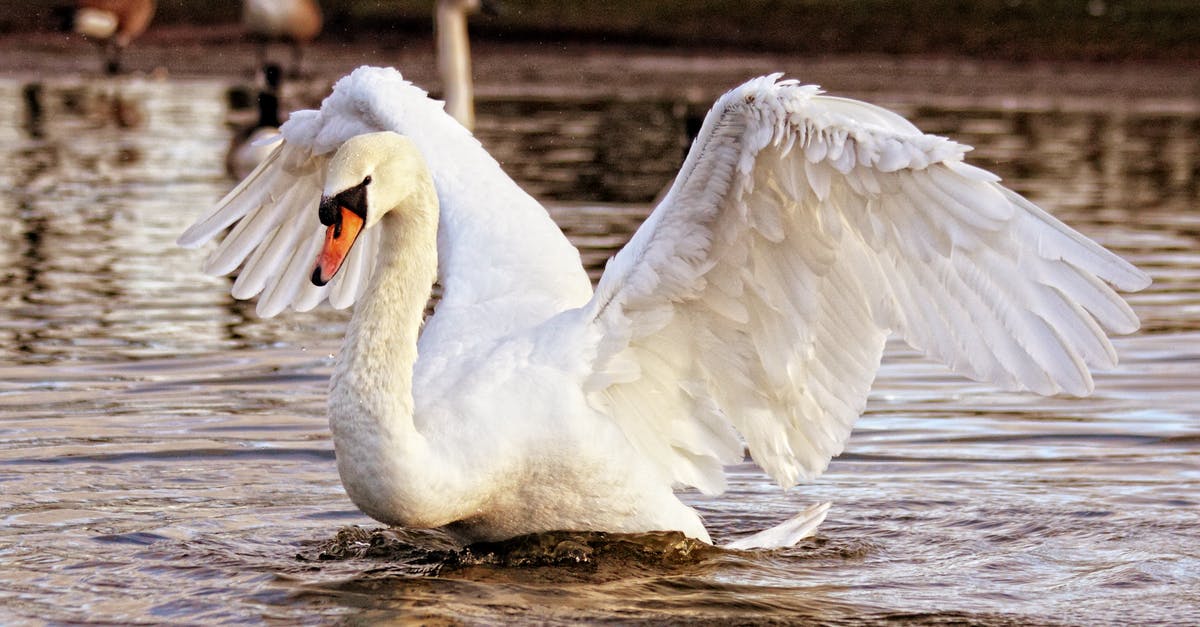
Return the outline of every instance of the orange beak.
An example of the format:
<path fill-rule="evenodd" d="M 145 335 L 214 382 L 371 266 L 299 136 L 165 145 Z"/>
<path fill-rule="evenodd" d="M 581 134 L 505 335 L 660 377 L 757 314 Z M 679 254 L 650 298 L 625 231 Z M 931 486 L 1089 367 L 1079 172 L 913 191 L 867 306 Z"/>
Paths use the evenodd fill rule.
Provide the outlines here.
<path fill-rule="evenodd" d="M 317 258 L 311 279 L 314 285 L 322 286 L 328 283 L 337 273 L 360 233 L 364 223 L 364 219 L 356 213 L 345 207 L 339 207 L 336 219 L 332 224 L 328 225 L 323 246 Z"/>

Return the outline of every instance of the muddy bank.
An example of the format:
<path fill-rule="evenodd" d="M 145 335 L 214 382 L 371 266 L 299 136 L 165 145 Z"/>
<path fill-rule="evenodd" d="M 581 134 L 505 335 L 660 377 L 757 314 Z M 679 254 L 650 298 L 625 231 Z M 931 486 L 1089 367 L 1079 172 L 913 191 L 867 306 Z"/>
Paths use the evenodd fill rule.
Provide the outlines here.
<path fill-rule="evenodd" d="M 520 42 L 594 42 L 802 54 L 869 54 L 946 55 L 1005 60 L 1200 60 L 1200 4 L 1184 0 L 924 0 L 915 3 L 890 0 L 807 0 L 803 2 L 779 2 L 775 0 L 713 0 L 678 2 L 644 2 L 640 0 L 615 0 L 593 3 L 552 0 L 497 0 L 499 15 L 472 19 L 472 30 L 477 40 Z M 330 41 L 369 37 L 379 33 L 423 34 L 431 29 L 432 0 L 320 0 L 326 19 L 325 39 Z M 154 26 L 218 25 L 237 21 L 242 0 L 207 0 L 203 2 L 160 2 Z M 0 6 L 0 34 L 50 29 L 50 11 L 64 0 L 29 0 Z"/>
<path fill-rule="evenodd" d="M 813 55 L 773 52 L 733 52 L 707 48 L 666 48 L 640 45 L 567 42 L 502 42 L 486 40 L 474 43 L 472 52 L 477 93 L 482 99 L 510 96 L 564 98 L 600 95 L 641 99 L 658 96 L 703 103 L 751 76 L 778 71 L 838 93 L 861 96 L 930 94 L 973 99 L 1003 98 L 1007 93 L 1036 94 L 1053 107 L 1079 99 L 1155 100 L 1157 106 L 1194 107 L 1200 98 L 1200 63 L 1160 61 L 1087 62 L 1075 61 L 1004 61 L 940 55 Z M 125 65 L 133 75 L 182 78 L 204 76 L 252 77 L 255 66 L 255 48 L 241 39 L 237 25 L 215 27 L 158 26 L 126 52 Z M 357 36 L 353 42 L 320 40 L 305 53 L 304 68 L 314 91 L 321 92 L 333 80 L 364 64 L 397 66 L 407 77 L 437 93 L 440 89 L 430 37 L 382 33 L 375 36 Z M 64 34 L 28 33 L 0 36 L 0 74 L 30 79 L 99 73 L 100 59 L 95 47 L 78 37 Z M 282 46 L 271 54 L 283 62 L 291 56 Z"/>

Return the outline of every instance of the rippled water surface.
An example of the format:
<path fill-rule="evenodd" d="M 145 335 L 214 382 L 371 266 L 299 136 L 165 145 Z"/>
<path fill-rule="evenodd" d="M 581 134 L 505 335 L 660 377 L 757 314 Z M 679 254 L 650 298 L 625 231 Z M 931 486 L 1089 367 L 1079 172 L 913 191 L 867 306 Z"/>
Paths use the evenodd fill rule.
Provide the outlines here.
<path fill-rule="evenodd" d="M 997 170 L 1017 189 L 1152 273 L 1156 284 L 1131 298 L 1145 329 L 1117 342 L 1122 365 L 1098 376 L 1095 396 L 1078 400 L 1005 393 L 953 377 L 899 345 L 893 345 L 847 452 L 815 483 L 782 493 L 749 463 L 734 469 L 729 495 L 693 499 L 719 541 L 763 528 L 820 499 L 835 503 L 818 536 L 788 551 L 734 553 L 700 547 L 669 535 L 623 538 L 559 535 L 456 555 L 436 532 L 380 531 L 350 505 L 338 481 L 324 414 L 324 387 L 347 315 L 327 310 L 260 321 L 250 305 L 230 300 L 228 280 L 199 274 L 200 251 L 180 251 L 172 242 L 197 214 L 231 186 L 222 165 L 229 137 L 225 81 L 127 81 L 117 87 L 67 79 L 30 83 L 0 79 L 0 338 L 0 622 L 160 622 L 390 620 L 466 621 L 678 620 L 863 622 L 893 620 L 998 624 L 1147 622 L 1200 623 L 1200 393 L 1200 116 L 1196 102 L 1036 102 L 1019 95 L 986 102 L 888 101 L 924 128 L 976 145 L 973 162 Z M 481 103 L 480 137 L 531 190 L 546 199 L 594 271 L 627 239 L 683 154 L 688 107 L 669 102 L 524 102 L 514 99 Z"/>

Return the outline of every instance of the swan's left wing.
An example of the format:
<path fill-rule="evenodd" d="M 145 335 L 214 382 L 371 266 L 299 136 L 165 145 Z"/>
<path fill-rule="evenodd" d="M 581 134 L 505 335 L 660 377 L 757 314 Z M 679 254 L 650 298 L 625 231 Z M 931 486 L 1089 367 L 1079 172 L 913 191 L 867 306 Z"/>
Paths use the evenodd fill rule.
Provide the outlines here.
<path fill-rule="evenodd" d="M 180 237 L 179 244 L 194 248 L 211 239 L 223 239 L 206 260 L 204 270 L 214 275 L 239 271 L 232 295 L 241 299 L 259 296 L 258 313 L 266 318 L 287 309 L 308 310 L 327 298 L 335 308 L 349 307 L 365 289 L 375 265 L 378 229 L 364 229 L 335 279 L 321 288 L 308 281 L 324 232 L 317 215 L 328 159 L 349 138 L 368 132 L 394 131 L 415 141 L 433 174 L 441 208 L 438 236 L 439 278 L 445 290 L 437 312 L 425 331 L 471 324 L 471 338 L 491 337 L 534 324 L 570 305 L 583 303 L 592 291 L 577 253 L 538 202 L 518 187 L 471 135 L 422 90 L 408 82 L 395 69 L 361 67 L 339 81 L 318 110 L 294 112 L 280 130 L 282 139 L 275 153 Z"/>
<path fill-rule="evenodd" d="M 723 465 L 741 460 L 743 438 L 756 462 L 785 487 L 819 474 L 842 448 L 864 406 L 889 331 L 963 375 L 1015 389 L 1086 395 L 1093 387 L 1089 366 L 1112 366 L 1117 358 L 1105 332 L 1128 333 L 1138 328 L 1137 318 L 1110 286 L 1135 291 L 1149 282 L 1143 273 L 999 184 L 997 177 L 961 162 L 967 147 L 919 131 L 900 116 L 865 103 L 819 95 L 819 89 L 770 76 L 751 81 L 717 101 L 668 196 L 608 266 L 585 313 L 600 337 L 587 390 L 592 404 L 617 419 L 632 443 L 677 482 L 715 493 L 724 489 Z"/>

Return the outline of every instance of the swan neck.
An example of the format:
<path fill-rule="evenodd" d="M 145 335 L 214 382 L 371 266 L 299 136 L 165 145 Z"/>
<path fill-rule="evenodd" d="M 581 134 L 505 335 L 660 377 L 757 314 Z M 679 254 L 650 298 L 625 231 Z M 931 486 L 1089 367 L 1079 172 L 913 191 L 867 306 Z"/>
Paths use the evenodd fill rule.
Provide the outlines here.
<path fill-rule="evenodd" d="M 411 489 L 421 485 L 422 472 L 431 471 L 429 444 L 414 426 L 413 372 L 417 357 L 417 341 L 424 313 L 436 275 L 437 200 L 431 182 L 426 181 L 419 200 L 428 207 L 422 211 L 393 210 L 380 218 L 376 268 L 348 324 L 345 340 L 332 376 L 329 398 L 329 414 L 339 473 L 348 496 L 364 513 L 388 524 L 411 524 L 429 507 Z"/>
<path fill-rule="evenodd" d="M 413 425 L 413 368 L 418 356 L 417 341 L 424 313 L 437 274 L 437 203 L 432 184 L 426 176 L 419 188 L 408 197 L 408 203 L 420 209 L 395 209 L 383 215 L 375 228 L 379 229 L 375 267 L 369 283 L 353 313 L 331 382 L 330 399 L 330 418 L 337 448 L 361 449 L 377 446 L 384 440 L 403 448 L 420 439 Z"/>
<path fill-rule="evenodd" d="M 473 129 L 474 119 L 471 68 L 467 27 L 467 18 L 465 10 L 459 6 L 460 2 L 450 2 L 442 0 L 436 4 L 435 15 L 437 34 L 437 55 L 439 70 L 442 79 L 447 112 L 468 129 Z"/>

